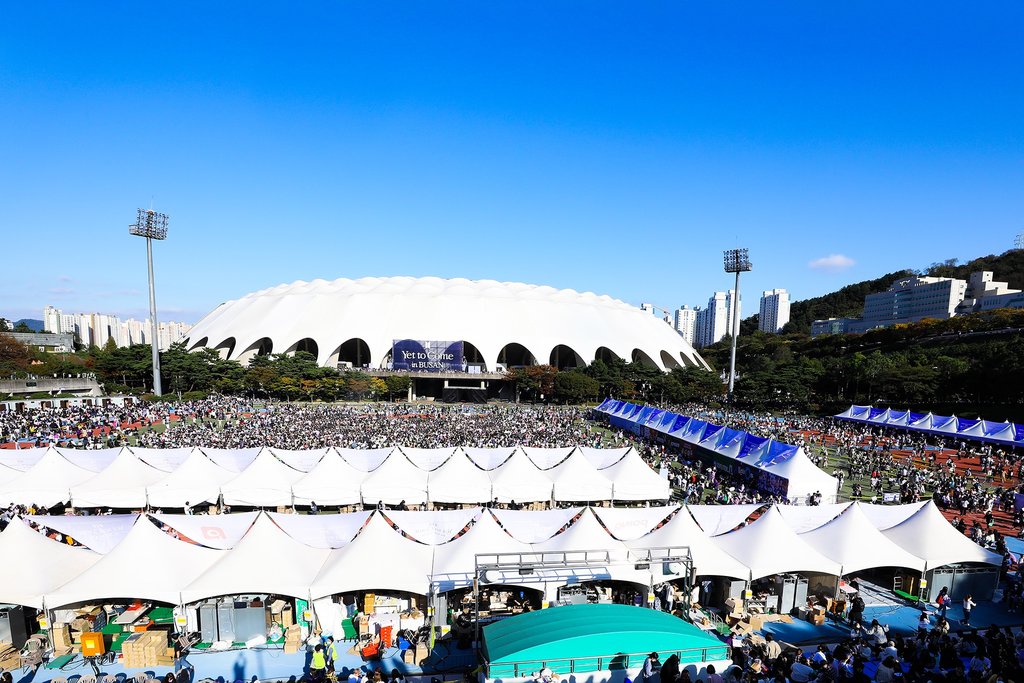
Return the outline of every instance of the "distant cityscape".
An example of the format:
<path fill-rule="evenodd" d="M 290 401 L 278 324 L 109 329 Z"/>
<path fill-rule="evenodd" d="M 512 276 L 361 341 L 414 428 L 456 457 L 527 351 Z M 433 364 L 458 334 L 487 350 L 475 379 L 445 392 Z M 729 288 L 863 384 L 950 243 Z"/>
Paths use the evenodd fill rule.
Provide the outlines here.
<path fill-rule="evenodd" d="M 720 342 L 730 331 L 733 303 L 736 299 L 737 317 L 742 320 L 742 295 L 737 299 L 733 290 L 713 292 L 705 308 L 698 306 L 694 308 L 684 305 L 670 313 L 666 311 L 663 320 L 674 328 L 688 344 L 697 348 L 702 348 Z M 759 309 L 759 330 L 768 333 L 779 333 L 790 320 L 790 302 L 788 290 L 778 288 L 762 292 Z M 643 303 L 640 308 L 657 315 L 659 308 L 649 303 Z"/>
<path fill-rule="evenodd" d="M 151 344 L 151 325 L 148 319 L 140 321 L 132 318 L 123 321 L 114 315 L 97 313 L 65 313 L 61 310 L 51 306 L 45 306 L 43 314 L 43 328 L 45 332 L 62 335 L 71 335 L 80 345 L 104 347 L 111 339 L 117 347 L 125 347 L 137 344 Z M 157 334 L 158 349 L 166 350 L 173 344 L 185 338 L 192 326 L 181 322 L 159 322 Z"/>

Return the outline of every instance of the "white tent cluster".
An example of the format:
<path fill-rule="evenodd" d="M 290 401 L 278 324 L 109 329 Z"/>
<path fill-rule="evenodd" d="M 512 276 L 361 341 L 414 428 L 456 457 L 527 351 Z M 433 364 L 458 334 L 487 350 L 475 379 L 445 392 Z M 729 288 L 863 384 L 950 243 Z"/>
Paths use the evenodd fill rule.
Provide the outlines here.
<path fill-rule="evenodd" d="M 1011 446 L 1024 445 L 1024 425 L 1007 421 L 997 422 L 980 419 L 968 419 L 955 416 L 942 416 L 931 413 L 917 413 L 906 410 L 852 405 L 834 418 L 854 422 L 968 439 Z"/>
<path fill-rule="evenodd" d="M 181 448 L 165 449 L 133 448 L 82 450 L 49 448 L 16 450 L 17 458 L 9 461 L 0 454 L 0 507 L 12 504 L 53 506 L 66 503 L 80 508 L 105 507 L 122 509 L 175 508 L 219 501 L 235 506 L 268 507 L 317 504 L 321 506 L 424 504 L 484 504 L 496 501 L 503 503 L 621 501 L 668 501 L 671 485 L 645 463 L 633 449 L 551 448 L 423 448 L 346 449 L 326 448 L 310 450 Z"/>
<path fill-rule="evenodd" d="M 302 515 L 256 512 L 221 515 L 116 515 L 92 517 L 40 516 L 30 520 L 53 531 L 69 534 L 85 545 L 73 547 L 30 530 L 25 520 L 15 519 L 0 536 L 0 555 L 13 560 L 0 564 L 0 602 L 50 607 L 121 598 L 184 604 L 222 595 L 266 593 L 316 599 L 353 591 L 402 591 L 423 595 L 471 586 L 481 557 L 513 554 L 529 563 L 587 551 L 603 560 L 591 566 L 560 567 L 544 565 L 527 578 L 515 571 L 478 577 L 492 583 L 537 587 L 598 579 L 630 581 L 643 585 L 684 575 L 685 564 L 651 562 L 649 570 L 638 569 L 645 557 L 667 557 L 656 550 L 686 549 L 697 575 L 753 579 L 781 572 L 812 572 L 843 575 L 874 567 L 904 567 L 919 571 L 956 563 L 1000 564 L 1001 559 L 954 530 L 932 504 L 881 506 L 856 503 L 825 507 L 773 506 L 747 525 L 714 536 L 711 532 L 744 522 L 750 506 L 603 508 L 574 507 L 536 512 L 479 508 L 423 512 L 369 511 L 323 515 Z"/>
<path fill-rule="evenodd" d="M 797 501 L 817 492 L 829 500 L 838 495 L 839 481 L 815 465 L 800 446 L 785 443 L 669 411 L 608 398 L 594 410 L 606 416 L 610 424 L 644 436 L 657 432 L 667 439 L 685 443 L 687 447 L 699 449 L 731 467 L 748 467 L 755 474 L 758 488 Z"/>

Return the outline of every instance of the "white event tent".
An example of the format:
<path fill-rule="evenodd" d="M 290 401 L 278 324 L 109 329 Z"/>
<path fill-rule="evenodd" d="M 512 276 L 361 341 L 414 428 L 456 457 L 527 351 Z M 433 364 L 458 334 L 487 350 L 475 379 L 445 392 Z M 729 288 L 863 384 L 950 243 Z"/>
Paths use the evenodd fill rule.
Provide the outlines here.
<path fill-rule="evenodd" d="M 192 447 L 158 448 L 130 447 L 131 453 L 148 465 L 166 473 L 173 472 L 187 460 L 195 449 Z"/>
<path fill-rule="evenodd" d="M 255 512 L 243 512 L 226 515 L 194 515 L 172 514 L 154 514 L 150 516 L 179 533 L 184 539 L 213 549 L 224 550 L 235 548 L 250 529 L 259 513 Z"/>
<path fill-rule="evenodd" d="M 514 538 L 522 542 L 534 544 L 546 541 L 557 533 L 583 511 L 584 507 L 571 507 L 537 511 L 493 509 L 492 513 L 507 532 Z"/>
<path fill-rule="evenodd" d="M 372 472 L 381 466 L 390 456 L 396 449 L 392 447 L 370 449 L 340 448 L 335 449 L 350 465 L 359 470 L 365 472 Z"/>
<path fill-rule="evenodd" d="M 382 503 L 389 505 L 396 505 L 402 502 L 411 505 L 425 504 L 428 499 L 427 488 L 428 472 L 416 466 L 404 454 L 396 450 L 378 467 L 371 472 L 362 483 L 361 492 L 363 503 L 372 505 Z"/>
<path fill-rule="evenodd" d="M 484 511 L 467 532 L 445 544 L 435 546 L 433 556 L 432 579 L 439 591 L 446 591 L 472 585 L 478 554 L 482 562 L 496 562 L 500 554 L 520 554 L 525 559 L 530 557 L 531 546 L 514 539 L 499 526 L 490 512 Z M 496 576 L 492 574 L 482 577 L 485 582 L 509 585 L 524 585 L 518 572 L 513 575 Z M 504 562 L 509 562 L 510 558 L 499 558 Z"/>
<path fill-rule="evenodd" d="M 852 504 L 848 503 L 834 503 L 815 506 L 795 505 L 777 505 L 776 509 L 793 531 L 800 534 L 816 529 L 828 523 L 837 517 Z"/>
<path fill-rule="evenodd" d="M 238 476 L 236 472 L 222 467 L 209 458 L 203 449 L 195 448 L 184 462 L 176 469 L 148 487 L 147 494 L 150 505 L 155 507 L 182 508 L 187 504 L 196 505 L 203 503 L 216 503 L 220 494 L 220 487 Z"/>
<path fill-rule="evenodd" d="M 933 502 L 929 502 L 901 523 L 881 532 L 888 538 L 901 547 L 926 561 L 926 569 L 932 569 L 944 565 L 971 562 L 1001 565 L 1002 557 L 979 546 L 949 524 Z"/>
<path fill-rule="evenodd" d="M 70 537 L 100 555 L 106 554 L 124 539 L 136 522 L 139 514 L 121 514 L 117 515 L 87 516 L 49 515 L 26 516 L 25 519 Z"/>
<path fill-rule="evenodd" d="M 841 565 L 841 575 L 852 574 L 868 568 L 885 567 L 903 567 L 919 571 L 923 570 L 925 563 L 921 558 L 917 557 L 895 543 L 878 530 L 864 514 L 858 503 L 853 503 L 836 518 L 817 528 L 802 534 L 802 538 L 827 557 Z"/>
<path fill-rule="evenodd" d="M 289 466 L 276 457 L 269 449 L 262 449 L 251 463 L 238 476 L 221 486 L 221 492 L 225 503 L 229 505 L 241 505 L 261 507 L 289 506 L 293 501 L 291 486 L 307 474 Z"/>
<path fill-rule="evenodd" d="M 309 472 L 293 483 L 292 490 L 295 504 L 308 505 L 314 501 L 319 505 L 337 506 L 358 504 L 361 500 L 361 485 L 368 473 L 354 467 L 332 449 Z"/>
<path fill-rule="evenodd" d="M 322 448 L 299 450 L 294 450 L 275 448 L 270 448 L 271 453 L 275 456 L 282 462 L 290 467 L 303 473 L 307 473 L 314 469 L 327 455 L 333 453 L 333 448 Z"/>
<path fill-rule="evenodd" d="M 124 447 L 107 467 L 86 481 L 70 487 L 71 504 L 75 507 L 83 508 L 108 506 L 118 508 L 142 508 L 147 504 L 146 487 L 166 477 L 167 473 L 146 464 L 128 449 Z"/>
<path fill-rule="evenodd" d="M 579 502 L 611 500 L 613 496 L 613 485 L 611 480 L 599 471 L 577 450 L 573 449 L 572 454 L 562 462 L 545 472 L 552 481 L 555 501 Z"/>
<path fill-rule="evenodd" d="M 329 549 L 339 548 L 351 542 L 372 513 L 367 511 L 324 515 L 304 515 L 268 513 L 273 521 L 292 538 L 311 547 Z"/>
<path fill-rule="evenodd" d="M 596 469 L 604 469 L 609 467 L 622 460 L 629 452 L 634 451 L 633 447 L 607 448 L 598 448 L 579 446 L 578 450 Z"/>
<path fill-rule="evenodd" d="M 29 505 L 34 504 L 50 507 L 69 501 L 71 488 L 93 477 L 96 472 L 78 466 L 64 458 L 56 449 L 48 449 L 41 459 L 32 467 L 13 480 L 0 487 L 0 507 L 15 504 Z"/>
<path fill-rule="evenodd" d="M 552 497 L 553 485 L 551 479 L 535 466 L 520 449 L 517 449 L 501 467 L 487 472 L 492 485 L 492 497 L 500 503 L 525 503 L 550 501 Z"/>
<path fill-rule="evenodd" d="M 385 511 L 381 513 L 411 539 L 427 545 L 435 545 L 444 544 L 452 540 L 481 515 L 482 507 L 437 511 Z"/>
<path fill-rule="evenodd" d="M 619 508 L 594 508 L 595 513 L 609 533 L 616 539 L 627 542 L 635 540 L 650 533 L 670 516 L 681 508 L 677 505 L 668 505 L 664 506 Z"/>
<path fill-rule="evenodd" d="M 575 449 L 574 447 L 521 447 L 522 452 L 530 459 L 538 469 L 546 470 L 554 467 L 566 459 Z"/>
<path fill-rule="evenodd" d="M 709 536 L 715 536 L 729 532 L 739 526 L 757 510 L 761 508 L 764 504 L 745 504 L 729 505 L 698 504 L 694 505 L 687 505 L 686 508 L 696 521 L 702 530 Z"/>
<path fill-rule="evenodd" d="M 786 572 L 817 572 L 838 576 L 840 571 L 839 564 L 821 554 L 799 536 L 790 528 L 776 508 L 772 506 L 754 522 L 737 530 L 712 538 L 715 544 L 749 569 L 751 580 Z"/>
<path fill-rule="evenodd" d="M 463 447 L 463 450 L 470 459 L 483 470 L 492 470 L 502 465 L 512 454 L 516 449 L 515 447 L 495 448 Z"/>
<path fill-rule="evenodd" d="M 648 466 L 634 450 L 630 449 L 619 461 L 612 465 L 599 471 L 604 477 L 613 483 L 612 499 L 620 501 L 637 501 L 668 500 L 671 496 L 671 487 L 667 479 L 661 476 Z"/>
<path fill-rule="evenodd" d="M 914 503 L 891 505 L 860 503 L 862 511 L 878 530 L 884 531 L 901 523 L 924 507 L 929 502 L 927 500 Z"/>
<path fill-rule="evenodd" d="M 55 451 L 68 461 L 83 469 L 98 473 L 110 465 L 123 449 L 119 447 L 96 449 L 77 449 L 54 447 Z"/>
<path fill-rule="evenodd" d="M 429 472 L 435 470 L 443 465 L 453 454 L 456 450 L 456 447 L 433 448 L 425 448 L 399 447 L 399 450 L 416 466 L 421 469 Z"/>
<path fill-rule="evenodd" d="M 461 449 L 457 449 L 446 462 L 429 473 L 428 478 L 429 497 L 432 502 L 473 504 L 492 500 L 492 487 L 488 473 L 477 466 Z"/>
<path fill-rule="evenodd" d="M 704 533 L 685 509 L 681 510 L 661 527 L 644 536 L 626 543 L 630 548 L 639 549 L 688 547 L 696 575 L 713 576 L 725 576 L 737 578 L 746 578 L 751 572 L 746 565 L 723 550 Z"/>
<path fill-rule="evenodd" d="M 0 603 L 24 605 L 39 608 L 43 607 L 43 596 L 51 592 L 91 568 L 102 556 L 86 548 L 74 547 L 50 539 L 32 530 L 20 519 L 15 516 L 0 535 L 0 556 L 6 559 L 0 563 Z"/>

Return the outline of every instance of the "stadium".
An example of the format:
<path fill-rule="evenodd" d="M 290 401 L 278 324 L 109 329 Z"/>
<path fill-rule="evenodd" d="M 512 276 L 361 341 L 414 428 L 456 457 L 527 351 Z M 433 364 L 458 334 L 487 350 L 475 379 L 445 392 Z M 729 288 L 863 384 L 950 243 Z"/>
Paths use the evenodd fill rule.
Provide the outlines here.
<path fill-rule="evenodd" d="M 373 373 L 409 371 L 417 395 L 440 395 L 445 388 L 461 392 L 462 400 L 497 396 L 505 369 L 549 363 L 561 370 L 585 366 L 596 359 L 638 362 L 662 370 L 690 367 L 709 368 L 704 359 L 667 324 L 645 311 L 605 295 L 534 285 L 481 280 L 398 277 L 299 281 L 248 294 L 220 305 L 193 327 L 186 342 L 190 350 L 213 348 L 226 358 L 246 364 L 257 354 L 310 352 L 322 366 L 361 368 Z"/>

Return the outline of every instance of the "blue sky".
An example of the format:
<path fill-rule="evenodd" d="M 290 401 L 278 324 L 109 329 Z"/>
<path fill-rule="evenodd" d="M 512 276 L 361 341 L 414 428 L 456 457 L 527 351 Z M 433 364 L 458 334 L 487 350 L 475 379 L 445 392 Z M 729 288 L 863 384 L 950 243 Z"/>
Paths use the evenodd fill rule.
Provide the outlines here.
<path fill-rule="evenodd" d="M 144 243 L 126 233 L 138 205 L 169 213 L 171 238 L 157 247 L 157 295 L 164 319 L 196 320 L 222 301 L 290 280 L 378 275 L 429 275 L 522 281 L 610 294 L 632 303 L 699 304 L 731 282 L 721 270 L 721 249 L 748 245 L 756 268 L 744 281 L 745 314 L 754 311 L 759 290 L 783 286 L 800 299 L 897 269 L 1005 251 L 1024 226 L 1024 3 L 1014 2 L 646 2 L 332 2 L 318 3 L 13 3 L 0 23 L 0 220 L 3 283 L 0 316 L 40 318 L 43 305 L 137 316 L 146 310 Z"/>

